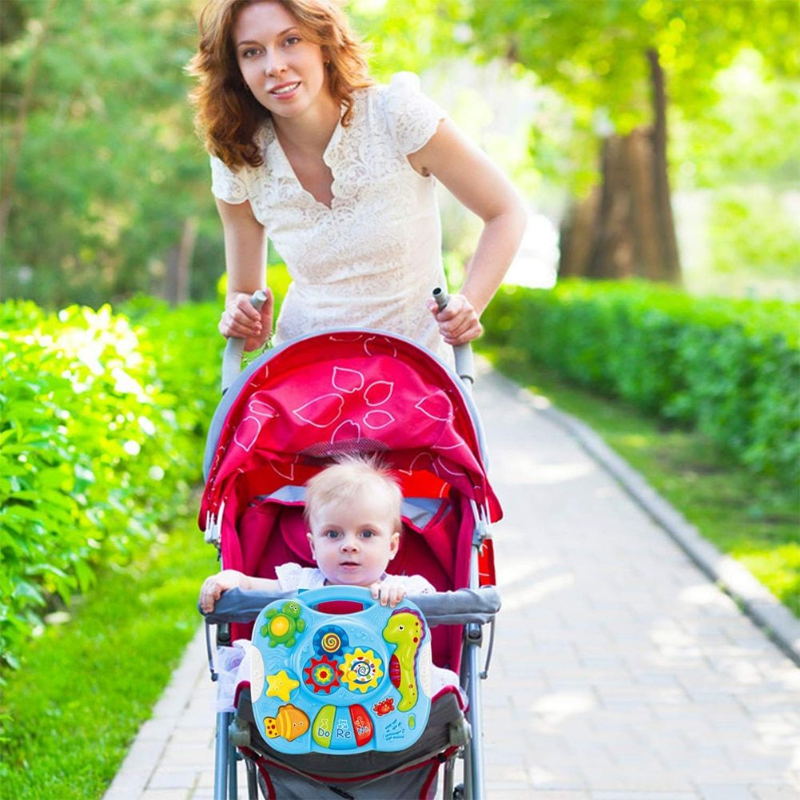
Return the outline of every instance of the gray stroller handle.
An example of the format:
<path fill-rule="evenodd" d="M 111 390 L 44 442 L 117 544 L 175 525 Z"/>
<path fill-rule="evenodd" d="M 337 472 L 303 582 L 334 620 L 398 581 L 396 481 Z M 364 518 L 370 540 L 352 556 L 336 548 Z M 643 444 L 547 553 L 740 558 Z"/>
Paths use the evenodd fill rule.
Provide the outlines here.
<path fill-rule="evenodd" d="M 467 388 L 471 388 L 474 383 L 474 364 L 471 344 L 454 345 L 455 366 L 455 370 L 459 377 Z M 437 305 L 439 311 L 443 310 L 449 302 L 449 293 L 440 287 L 435 287 L 432 293 Z"/>
<path fill-rule="evenodd" d="M 232 337 L 227 339 L 226 345 L 223 357 L 221 383 L 221 390 L 223 395 L 239 375 L 241 368 L 241 363 L 244 350 L 245 339 Z M 267 300 L 267 294 L 262 290 L 257 290 L 252 296 L 250 302 L 256 310 L 260 310 Z"/>

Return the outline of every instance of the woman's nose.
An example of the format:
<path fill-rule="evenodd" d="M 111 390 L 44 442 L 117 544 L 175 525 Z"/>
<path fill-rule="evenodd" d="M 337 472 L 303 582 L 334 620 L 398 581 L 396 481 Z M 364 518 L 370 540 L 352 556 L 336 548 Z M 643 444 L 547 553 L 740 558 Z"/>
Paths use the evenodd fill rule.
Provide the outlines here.
<path fill-rule="evenodd" d="M 265 70 L 268 75 L 277 75 L 286 70 L 285 61 L 279 51 L 271 50 L 273 51 L 268 51 L 265 61 Z"/>

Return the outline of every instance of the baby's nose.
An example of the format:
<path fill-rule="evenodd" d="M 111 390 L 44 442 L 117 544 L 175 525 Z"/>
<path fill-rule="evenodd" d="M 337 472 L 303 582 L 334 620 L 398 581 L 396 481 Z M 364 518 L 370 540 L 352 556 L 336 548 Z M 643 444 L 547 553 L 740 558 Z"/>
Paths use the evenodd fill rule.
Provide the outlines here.
<path fill-rule="evenodd" d="M 357 550 L 358 546 L 357 538 L 353 537 L 344 537 L 342 541 L 341 546 L 342 550 L 348 551 L 352 551 Z"/>

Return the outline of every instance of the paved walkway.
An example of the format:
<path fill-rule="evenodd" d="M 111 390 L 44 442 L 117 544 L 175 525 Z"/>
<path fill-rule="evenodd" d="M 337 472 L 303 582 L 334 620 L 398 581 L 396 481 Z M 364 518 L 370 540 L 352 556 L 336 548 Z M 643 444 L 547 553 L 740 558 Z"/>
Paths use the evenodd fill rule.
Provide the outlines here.
<path fill-rule="evenodd" d="M 492 482 L 505 507 L 506 518 L 495 527 L 498 576 L 504 602 L 490 677 L 483 685 L 488 800 L 800 800 L 800 670 L 698 568 L 583 446 L 537 407 L 542 405 L 495 376 L 482 376 L 475 390 L 488 441 Z M 207 677 L 203 645 L 196 638 L 150 722 L 146 723 L 105 800 L 205 800 L 213 795 L 213 730 L 212 687 Z"/>

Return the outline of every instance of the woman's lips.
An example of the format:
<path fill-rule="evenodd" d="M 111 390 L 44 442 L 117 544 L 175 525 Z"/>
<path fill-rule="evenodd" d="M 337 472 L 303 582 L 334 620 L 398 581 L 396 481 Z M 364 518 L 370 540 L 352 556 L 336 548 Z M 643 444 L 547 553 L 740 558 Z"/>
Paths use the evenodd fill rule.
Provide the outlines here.
<path fill-rule="evenodd" d="M 292 83 L 286 83 L 269 90 L 269 94 L 276 98 L 283 99 L 293 97 L 300 86 L 300 82 L 294 82 Z"/>

